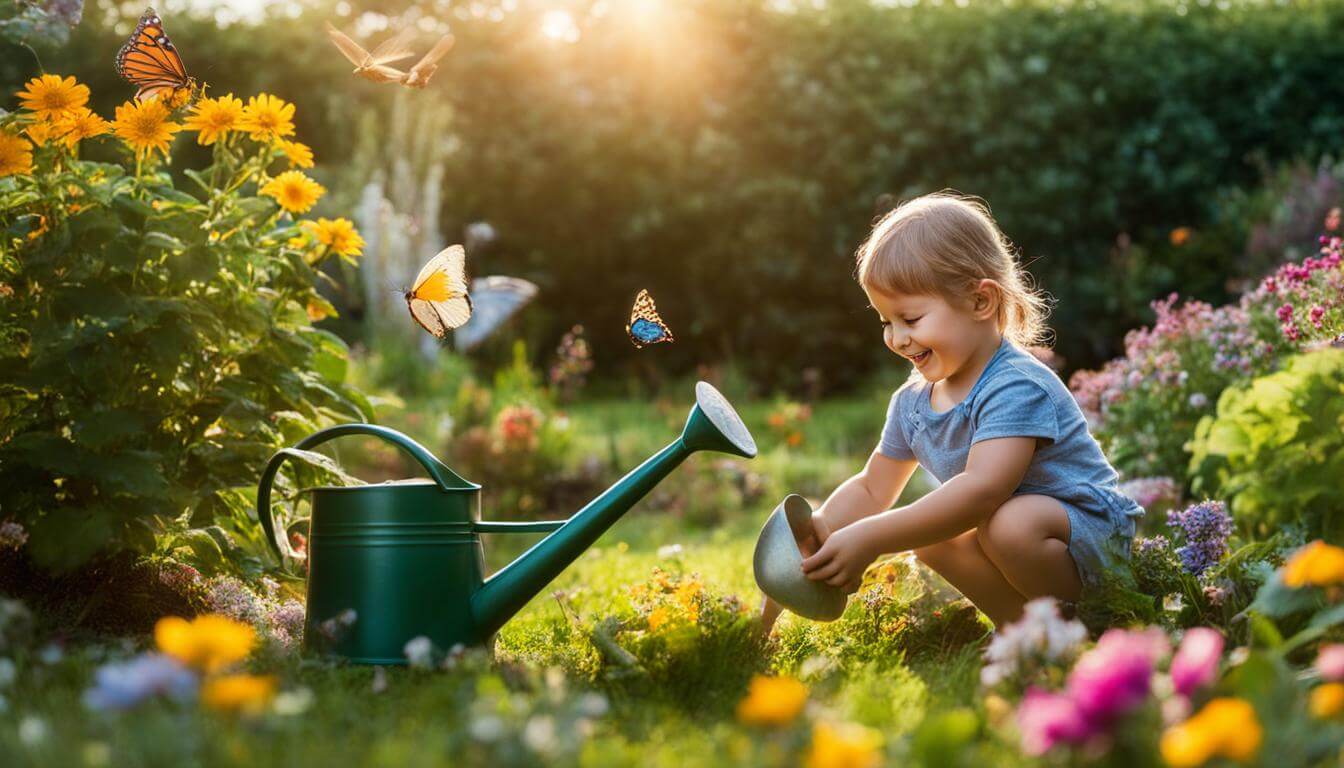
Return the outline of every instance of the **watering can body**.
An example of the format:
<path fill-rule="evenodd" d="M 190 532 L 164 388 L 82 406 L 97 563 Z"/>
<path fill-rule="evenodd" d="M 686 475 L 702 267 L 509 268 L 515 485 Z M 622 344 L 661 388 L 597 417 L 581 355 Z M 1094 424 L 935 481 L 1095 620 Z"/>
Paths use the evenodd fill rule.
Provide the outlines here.
<path fill-rule="evenodd" d="M 285 459 L 335 437 L 360 434 L 381 437 L 408 452 L 430 473 L 430 479 L 313 489 L 307 552 L 308 578 L 304 646 L 308 651 L 333 654 L 358 663 L 403 664 L 405 643 L 423 635 L 440 648 L 488 643 L 496 631 L 689 454 L 705 448 L 754 457 L 755 443 L 725 398 L 703 381 L 696 388 L 697 400 L 682 435 L 565 521 L 491 522 L 480 520 L 480 486 L 463 479 L 408 437 L 388 428 L 366 424 L 347 424 L 323 430 L 274 455 L 263 473 L 258 492 L 258 516 L 271 547 L 282 561 L 303 557 L 293 551 L 282 529 L 277 530 L 271 515 L 271 482 Z M 481 533 L 550 533 L 508 566 L 486 578 Z"/>

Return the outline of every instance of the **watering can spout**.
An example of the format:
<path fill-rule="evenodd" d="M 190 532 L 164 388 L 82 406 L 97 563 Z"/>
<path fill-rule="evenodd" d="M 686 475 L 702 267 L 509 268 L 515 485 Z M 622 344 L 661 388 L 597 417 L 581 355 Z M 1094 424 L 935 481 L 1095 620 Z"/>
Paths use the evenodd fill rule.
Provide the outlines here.
<path fill-rule="evenodd" d="M 568 519 L 563 525 L 486 581 L 471 598 L 471 609 L 478 626 L 491 635 L 599 538 L 617 520 L 694 451 L 711 450 L 752 458 L 757 452 L 754 440 L 743 422 L 722 394 L 706 382 L 696 384 L 696 403 L 689 415 L 681 436 L 630 472 Z"/>

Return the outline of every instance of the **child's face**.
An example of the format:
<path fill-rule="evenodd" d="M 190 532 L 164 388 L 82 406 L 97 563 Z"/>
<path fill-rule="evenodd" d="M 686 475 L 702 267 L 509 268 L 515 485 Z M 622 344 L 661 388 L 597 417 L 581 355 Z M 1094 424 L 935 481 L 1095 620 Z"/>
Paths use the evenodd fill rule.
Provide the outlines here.
<path fill-rule="evenodd" d="M 890 293 L 864 286 L 871 304 L 882 318 L 884 342 L 891 351 L 910 360 L 924 379 L 930 383 L 945 379 L 953 379 L 988 343 L 996 343 L 998 333 L 996 315 L 985 312 L 975 296 L 968 299 L 965 306 L 954 305 L 941 296 L 934 295 Z"/>

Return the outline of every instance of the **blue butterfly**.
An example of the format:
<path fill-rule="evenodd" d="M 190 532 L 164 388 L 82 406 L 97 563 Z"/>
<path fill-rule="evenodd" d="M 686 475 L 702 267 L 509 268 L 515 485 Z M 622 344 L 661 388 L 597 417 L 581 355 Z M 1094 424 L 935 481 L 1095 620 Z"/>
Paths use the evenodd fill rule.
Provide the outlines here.
<path fill-rule="evenodd" d="M 636 299 L 632 309 L 630 323 L 625 327 L 635 348 L 663 342 L 673 342 L 673 334 L 658 314 L 653 300 L 647 290 L 641 290 Z"/>

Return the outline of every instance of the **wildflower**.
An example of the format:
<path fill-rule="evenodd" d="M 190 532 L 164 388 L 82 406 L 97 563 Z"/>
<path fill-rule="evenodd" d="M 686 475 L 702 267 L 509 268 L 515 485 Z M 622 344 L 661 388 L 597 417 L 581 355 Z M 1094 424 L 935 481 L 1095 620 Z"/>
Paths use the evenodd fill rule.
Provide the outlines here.
<path fill-rule="evenodd" d="M 27 715 L 19 722 L 18 731 L 19 740 L 25 746 L 31 748 L 35 747 L 46 741 L 50 730 L 46 721 L 40 717 L 33 715 Z"/>
<path fill-rule="evenodd" d="M 1322 328 L 1322 318 L 1324 317 L 1326 310 L 1324 306 L 1317 304 L 1319 305 L 1313 305 L 1309 311 L 1309 320 L 1315 328 Z"/>
<path fill-rule="evenodd" d="M 31 175 L 32 167 L 32 148 L 26 140 L 16 135 L 0 132 L 0 177 L 18 174 Z"/>
<path fill-rule="evenodd" d="M 198 131 L 197 142 L 201 145 L 210 145 L 230 132 L 240 130 L 244 114 L 244 108 L 241 101 L 230 93 L 217 98 L 203 98 L 195 104 L 185 123 L 186 130 Z"/>
<path fill-rule="evenodd" d="M 1187 631 L 1178 650 L 1172 660 L 1170 672 L 1175 691 L 1182 696 L 1188 696 L 1197 689 L 1213 682 L 1216 677 L 1224 643 L 1222 635 L 1214 629 L 1203 627 L 1196 627 Z"/>
<path fill-rule="evenodd" d="M 1058 744 L 1082 744 L 1092 737 L 1097 729 L 1086 717 L 1073 698 L 1066 694 L 1050 692 L 1032 686 L 1027 691 L 1018 709 L 1017 722 L 1021 734 L 1023 752 L 1031 756 L 1043 755 Z"/>
<path fill-rule="evenodd" d="M 403 651 L 408 660 L 410 667 L 418 669 L 428 669 L 433 667 L 433 655 L 434 647 L 432 642 L 428 637 L 421 635 L 412 639 L 405 644 Z"/>
<path fill-rule="evenodd" d="M 0 550 L 7 549 L 11 549 L 16 550 L 22 547 L 28 540 L 28 535 L 22 524 L 12 520 L 0 523 Z"/>
<path fill-rule="evenodd" d="M 1172 245 L 1178 247 L 1182 246 L 1189 240 L 1192 230 L 1188 227 L 1179 227 L 1171 231 L 1169 235 L 1169 239 Z"/>
<path fill-rule="evenodd" d="M 238 578 L 226 575 L 213 578 L 206 585 L 206 601 L 212 611 L 227 617 L 254 625 L 264 622 L 267 610 L 263 600 Z"/>
<path fill-rule="evenodd" d="M 522 740 L 532 751 L 539 753 L 546 753 L 551 751 L 556 747 L 557 737 L 554 717 L 547 715 L 535 715 L 529 718 L 523 729 Z"/>
<path fill-rule="evenodd" d="M 736 714 L 738 720 L 749 725 L 772 726 L 781 726 L 789 724 L 800 714 L 808 699 L 808 689 L 804 684 L 791 677 L 774 677 L 755 675 L 750 682 L 747 694 L 737 705 Z"/>
<path fill-rule="evenodd" d="M 1195 409 L 1203 409 L 1209 402 L 1208 396 L 1200 392 L 1195 392 L 1190 395 L 1188 399 L 1188 404 Z"/>
<path fill-rule="evenodd" d="M 1314 666 L 1322 678 L 1328 681 L 1344 682 L 1344 644 L 1335 643 L 1323 646 L 1319 649 L 1317 659 Z"/>
<path fill-rule="evenodd" d="M 1119 492 L 1132 499 L 1147 511 L 1151 512 L 1160 505 L 1165 506 L 1173 506 L 1179 498 L 1180 490 L 1176 483 L 1171 477 L 1163 476 L 1155 477 L 1142 477 L 1127 481 L 1119 486 Z"/>
<path fill-rule="evenodd" d="M 302 213 L 310 210 L 318 199 L 325 193 L 325 189 L 319 184 L 298 171 L 291 170 L 276 176 L 261 188 L 260 193 L 275 198 L 284 210 L 293 213 Z"/>
<path fill-rule="evenodd" d="M 58 121 L 57 126 L 61 139 L 68 149 L 73 149 L 81 140 L 105 134 L 112 130 L 111 124 L 103 118 L 85 107 L 81 107 L 72 111 Z"/>
<path fill-rule="evenodd" d="M 26 89 L 18 92 L 22 107 L 34 113 L 37 118 L 44 120 L 53 120 L 64 116 L 71 111 L 85 105 L 89 99 L 90 93 L 88 86 L 78 83 L 73 76 L 62 77 L 58 75 L 46 74 L 29 80 L 26 84 Z"/>
<path fill-rule="evenodd" d="M 292 121 L 295 110 L 294 106 L 272 95 L 262 94 L 250 98 L 243 112 L 241 129 L 247 132 L 252 139 L 264 143 L 270 143 L 280 138 L 294 134 L 294 125 Z"/>
<path fill-rule="evenodd" d="M 1247 761 L 1257 753 L 1263 739 L 1263 731 L 1253 707 L 1244 700 L 1232 698 L 1218 698 L 1211 701 L 1196 715 L 1182 723 L 1167 729 L 1162 735 L 1159 746 L 1164 761 L 1175 768 L 1189 768 L 1200 765 L 1214 757 L 1225 757 L 1239 761 Z"/>
<path fill-rule="evenodd" d="M 1157 661 L 1169 651 L 1169 643 L 1161 629 L 1152 627 L 1144 631 L 1112 629 L 1102 635 L 1095 647 L 1082 656 L 1069 675 L 1067 686 L 1068 692 L 1091 723 L 1107 722 L 1141 704 L 1149 693 L 1153 668 Z"/>
<path fill-rule="evenodd" d="M 1281 571 L 1283 582 L 1287 587 L 1298 588 L 1309 586 L 1328 586 L 1344 582 L 1344 549 L 1328 544 L 1321 540 L 1317 540 L 1296 551 L 1284 565 Z"/>
<path fill-rule="evenodd" d="M 174 133 L 182 129 L 182 125 L 168 120 L 169 114 L 168 106 L 156 99 L 148 101 L 132 101 L 117 107 L 113 127 L 115 134 L 133 148 L 138 157 L 143 157 L 156 150 L 166 155 Z"/>
<path fill-rule="evenodd" d="M 1311 691 L 1309 702 L 1309 710 L 1313 717 L 1321 719 L 1332 718 L 1344 711 L 1344 683 L 1330 682 L 1318 686 Z"/>
<path fill-rule="evenodd" d="M 262 710 L 275 696 L 276 680 L 273 676 L 260 676 L 244 674 L 237 674 L 210 679 L 202 687 L 200 696 L 203 704 L 212 709 L 225 712 L 241 712 L 254 714 Z"/>
<path fill-rule="evenodd" d="M 268 616 L 268 621 L 274 636 L 286 646 L 292 646 L 301 640 L 304 632 L 306 611 L 304 605 L 298 601 L 291 599 L 271 610 Z"/>
<path fill-rule="evenodd" d="M 1222 501 L 1207 500 L 1198 504 L 1194 504 L 1181 511 L 1168 512 L 1168 525 L 1181 531 L 1184 535 L 1186 544 L 1175 551 L 1187 572 L 1197 576 L 1219 561 L 1227 553 L 1227 540 L 1232 531 L 1232 522 Z"/>
<path fill-rule="evenodd" d="M 670 614 L 667 608 L 663 606 L 659 606 L 649 613 L 648 620 L 649 631 L 656 631 L 670 620 Z"/>
<path fill-rule="evenodd" d="M 197 676 L 171 656 L 152 652 L 143 654 L 127 662 L 106 664 L 95 672 L 95 685 L 84 692 L 83 701 L 86 707 L 96 710 L 125 709 L 133 707 L 147 699 L 162 695 L 182 702 L 194 696 L 197 688 Z"/>
<path fill-rule="evenodd" d="M 987 687 L 993 687 L 1023 670 L 1027 665 L 1064 662 L 1072 658 L 1087 638 L 1087 629 L 1080 621 L 1065 621 L 1059 613 L 1057 602 L 1052 597 L 1034 599 L 1026 604 L 1022 618 L 1006 626 L 995 634 L 985 652 L 986 664 L 981 672 L 981 683 Z"/>
<path fill-rule="evenodd" d="M 157 623 L 154 631 L 156 643 L 160 650 L 188 665 L 209 672 L 216 671 L 247 657 L 255 644 L 256 634 L 252 627 L 219 615 L 207 614 L 188 621 L 179 617 L 165 617 Z"/>
<path fill-rule="evenodd" d="M 318 242 L 329 247 L 331 251 L 343 256 L 357 256 L 361 254 L 365 242 L 353 225 L 348 219 L 342 218 L 331 220 L 324 218 L 320 218 L 315 222 L 305 222 Z"/>
<path fill-rule="evenodd" d="M 812 742 L 804 763 L 807 768 L 868 768 L 881 764 L 879 749 L 881 742 L 880 734 L 874 730 L 854 723 L 832 724 L 820 722 L 813 727 Z"/>
<path fill-rule="evenodd" d="M 29 124 L 27 128 L 23 131 L 27 136 L 29 141 L 36 147 L 44 146 L 53 138 L 58 137 L 58 132 L 55 123 L 44 120 L 40 120 Z"/>
<path fill-rule="evenodd" d="M 298 141 L 282 140 L 277 143 L 279 148 L 289 161 L 292 167 L 305 168 L 310 168 L 314 167 L 313 153 L 310 147 Z"/>

